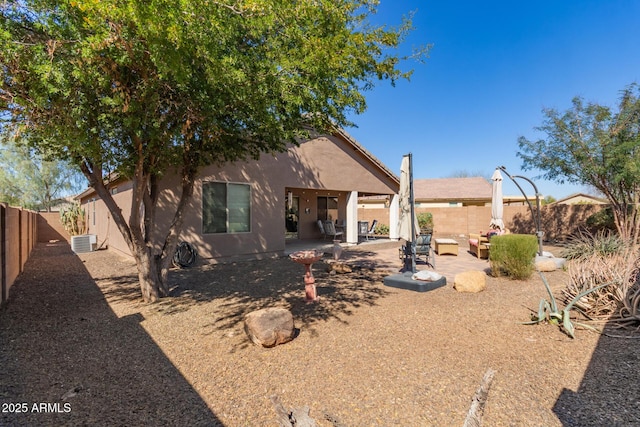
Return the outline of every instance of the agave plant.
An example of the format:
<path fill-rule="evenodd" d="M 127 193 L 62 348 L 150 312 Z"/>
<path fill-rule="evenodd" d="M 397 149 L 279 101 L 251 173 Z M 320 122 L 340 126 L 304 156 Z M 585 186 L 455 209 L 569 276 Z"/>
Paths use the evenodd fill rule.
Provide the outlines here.
<path fill-rule="evenodd" d="M 570 312 L 576 302 L 585 296 L 600 289 L 610 285 L 610 283 L 605 283 L 586 290 L 577 295 L 567 304 L 563 310 L 559 310 L 557 303 L 544 274 L 539 272 L 549 296 L 549 301 L 543 299 L 540 301 L 539 308 L 537 315 L 532 315 L 532 321 L 523 324 L 537 324 L 545 321 L 552 324 L 561 325 L 564 332 L 572 338 L 575 338 L 575 327 L 570 317 Z M 589 329 L 595 329 L 587 325 L 575 322 L 575 324 Z"/>

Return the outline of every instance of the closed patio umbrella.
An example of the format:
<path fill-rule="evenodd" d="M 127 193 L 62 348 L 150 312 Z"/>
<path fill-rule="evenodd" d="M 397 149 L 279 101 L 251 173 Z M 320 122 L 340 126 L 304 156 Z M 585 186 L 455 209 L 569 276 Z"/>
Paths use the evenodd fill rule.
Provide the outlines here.
<path fill-rule="evenodd" d="M 399 236 L 406 241 L 404 257 L 404 264 L 403 271 L 416 272 L 415 253 L 415 243 L 416 237 L 419 233 L 419 226 L 416 213 L 415 213 L 412 176 L 412 155 L 408 154 L 403 157 L 401 166 L 399 196 L 400 212 L 398 228 L 399 228 Z"/>
<path fill-rule="evenodd" d="M 399 229 L 399 237 L 409 242 L 413 242 L 419 233 L 419 226 L 413 203 L 414 203 L 412 189 L 411 154 L 404 156 L 402 161 L 400 175 L 399 204 L 400 204 Z M 412 213 L 414 218 L 413 228 L 411 221 Z"/>
<path fill-rule="evenodd" d="M 503 201 L 502 182 L 503 178 L 499 170 L 497 168 L 491 178 L 492 182 L 492 192 L 491 213 L 491 217 L 490 226 L 498 228 L 499 227 L 501 231 L 505 228 L 503 220 Z"/>

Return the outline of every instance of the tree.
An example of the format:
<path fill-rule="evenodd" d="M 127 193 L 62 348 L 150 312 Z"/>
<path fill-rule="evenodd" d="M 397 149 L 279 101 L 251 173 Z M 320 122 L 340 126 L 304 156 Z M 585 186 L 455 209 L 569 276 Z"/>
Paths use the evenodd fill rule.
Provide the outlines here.
<path fill-rule="evenodd" d="M 480 171 L 457 170 L 447 176 L 450 178 L 471 178 L 480 177 L 484 178 L 488 181 L 491 182 L 491 174 L 484 173 Z"/>
<path fill-rule="evenodd" d="M 367 18 L 376 12 L 378 0 L 278 1 L 271 0 L 221 1 L 188 0 L 177 2 L 162 0 L 49 1 L 51 0 L 3 2 L 0 35 L 2 117 L 8 117 L 4 132 L 21 133 L 37 149 L 50 151 L 77 164 L 105 203 L 137 262 L 143 299 L 151 302 L 168 294 L 167 273 L 183 222 L 183 210 L 190 200 L 199 168 L 206 164 L 219 164 L 281 151 L 309 135 L 305 128 L 326 131 L 333 126 L 349 126 L 348 112 L 362 113 L 366 106 L 363 93 L 378 80 L 387 79 L 392 83 L 411 74 L 398 69 L 402 58 L 395 52 L 412 25 L 408 18 L 396 29 L 370 25 Z M 156 238 L 155 208 L 163 173 L 175 169 L 181 175 L 181 191 L 170 228 Z M 124 218 L 102 177 L 111 171 L 133 181 L 131 216 Z M 419 59 L 426 53 L 426 48 L 414 53 Z"/>
<path fill-rule="evenodd" d="M 561 114 L 552 108 L 543 110 L 545 118 L 542 125 L 535 129 L 547 134 L 547 138 L 535 141 L 531 141 L 523 137 L 518 138 L 520 150 L 518 154 L 523 160 L 523 168 L 528 169 L 535 168 L 545 172 L 542 177 L 561 183 L 567 182 L 588 185 L 596 189 L 604 195 L 611 205 L 616 227 L 621 237 L 633 243 L 638 242 L 640 225 L 639 207 L 640 185 L 640 87 L 636 84 L 631 84 L 622 91 L 617 111 L 594 103 L 586 103 L 579 97 L 573 98 L 573 107 Z"/>
<path fill-rule="evenodd" d="M 47 160 L 25 145 L 18 144 L 14 141 L 5 141 L 4 147 L 0 147 L 0 201 L 10 204 L 36 210 L 44 210 L 51 211 L 52 207 L 64 197 L 82 189 L 84 179 L 78 170 L 67 162 L 62 160 Z"/>
<path fill-rule="evenodd" d="M 550 195 L 546 195 L 541 201 L 541 204 L 544 205 L 550 204 L 556 202 L 556 198 Z"/>

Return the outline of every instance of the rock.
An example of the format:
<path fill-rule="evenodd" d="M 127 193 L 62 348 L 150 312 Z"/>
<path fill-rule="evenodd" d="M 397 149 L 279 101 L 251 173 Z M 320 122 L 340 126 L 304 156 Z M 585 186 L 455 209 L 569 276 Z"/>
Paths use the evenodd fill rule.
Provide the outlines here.
<path fill-rule="evenodd" d="M 295 328 L 292 314 L 289 310 L 282 308 L 266 308 L 249 313 L 245 316 L 244 327 L 246 333 L 253 343 L 265 347 L 271 347 L 291 341 L 295 335 Z"/>
<path fill-rule="evenodd" d="M 535 263 L 535 267 L 537 271 L 544 272 L 551 272 L 556 270 L 557 266 L 556 262 L 554 258 L 546 257 L 536 257 Z"/>
<path fill-rule="evenodd" d="M 455 275 L 454 280 L 454 288 L 459 292 L 466 292 L 475 293 L 483 291 L 486 287 L 486 273 L 479 271 L 467 271 Z"/>
<path fill-rule="evenodd" d="M 558 269 L 562 269 L 564 268 L 566 263 L 566 259 L 564 258 L 563 258 L 556 257 L 552 258 L 556 265 L 557 270 Z"/>
<path fill-rule="evenodd" d="M 345 263 L 339 262 L 330 262 L 327 267 L 327 271 L 331 273 L 332 272 L 341 273 L 339 274 L 351 273 L 352 271 L 352 267 Z"/>

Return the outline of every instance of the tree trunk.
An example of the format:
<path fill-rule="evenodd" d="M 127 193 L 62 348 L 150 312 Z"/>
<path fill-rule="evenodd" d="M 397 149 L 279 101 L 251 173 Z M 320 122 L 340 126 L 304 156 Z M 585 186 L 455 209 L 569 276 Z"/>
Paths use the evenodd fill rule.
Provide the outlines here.
<path fill-rule="evenodd" d="M 160 279 L 157 273 L 158 272 L 157 263 L 155 257 L 151 256 L 145 248 L 136 248 L 135 257 L 142 296 L 144 301 L 148 303 L 152 303 L 157 301 L 161 298 L 162 294 L 160 287 Z"/>

